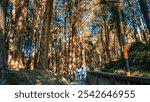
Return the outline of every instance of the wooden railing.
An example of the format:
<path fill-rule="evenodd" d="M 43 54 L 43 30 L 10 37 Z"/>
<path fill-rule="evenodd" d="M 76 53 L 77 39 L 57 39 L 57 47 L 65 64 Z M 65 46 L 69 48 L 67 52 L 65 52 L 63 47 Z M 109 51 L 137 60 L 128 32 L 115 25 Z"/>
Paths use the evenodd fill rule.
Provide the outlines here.
<path fill-rule="evenodd" d="M 88 71 L 87 74 L 87 81 L 88 85 L 150 85 L 150 78 L 148 77 L 142 77 L 134 76 L 128 77 L 124 75 L 118 75 L 111 73 L 102 72 Z"/>

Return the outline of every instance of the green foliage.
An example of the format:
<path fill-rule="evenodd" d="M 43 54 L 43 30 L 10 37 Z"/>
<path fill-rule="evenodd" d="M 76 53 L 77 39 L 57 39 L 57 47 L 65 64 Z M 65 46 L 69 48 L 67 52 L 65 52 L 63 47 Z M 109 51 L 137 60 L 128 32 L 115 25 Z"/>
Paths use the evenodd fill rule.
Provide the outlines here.
<path fill-rule="evenodd" d="M 140 42 L 136 42 L 138 43 L 133 43 L 129 49 L 129 61 L 130 71 L 134 74 L 132 75 L 141 76 L 150 76 L 149 74 L 150 70 L 150 52 L 149 45 L 144 44 Z M 119 59 L 116 61 L 110 62 L 107 66 L 106 64 L 106 69 L 105 67 L 104 71 L 113 72 L 118 73 L 116 74 L 121 73 L 119 74 L 123 73 L 123 68 L 121 67 L 124 67 L 123 60 L 124 59 Z"/>
<path fill-rule="evenodd" d="M 116 61 L 111 61 L 110 63 L 106 64 L 104 69 L 102 69 L 103 71 L 112 72 L 112 73 L 119 68 L 121 68 L 123 65 L 123 59 L 119 59 Z"/>
<path fill-rule="evenodd" d="M 134 52 L 132 51 L 136 52 L 139 51 L 150 50 L 150 46 L 145 44 L 141 42 L 137 42 L 133 43 L 130 47 L 130 49 L 128 50 Z"/>
<path fill-rule="evenodd" d="M 150 64 L 149 66 L 150 60 L 150 52 L 149 45 L 146 45 L 142 43 L 138 42 L 139 43 L 133 43 L 131 47 L 130 48 L 129 53 L 130 51 L 129 56 L 130 66 L 134 67 L 138 67 L 139 69 L 137 70 L 146 71 L 150 71 Z"/>

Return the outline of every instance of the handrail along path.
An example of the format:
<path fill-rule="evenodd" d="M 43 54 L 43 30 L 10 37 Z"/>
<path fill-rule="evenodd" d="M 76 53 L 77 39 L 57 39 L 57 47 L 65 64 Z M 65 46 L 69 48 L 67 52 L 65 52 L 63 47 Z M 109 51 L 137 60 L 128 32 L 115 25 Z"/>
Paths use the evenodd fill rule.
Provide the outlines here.
<path fill-rule="evenodd" d="M 150 85 L 150 78 L 148 77 L 132 76 L 128 77 L 130 76 L 121 75 L 113 74 L 114 73 L 101 72 L 91 71 L 87 71 L 87 80 L 86 80 L 88 85 Z"/>

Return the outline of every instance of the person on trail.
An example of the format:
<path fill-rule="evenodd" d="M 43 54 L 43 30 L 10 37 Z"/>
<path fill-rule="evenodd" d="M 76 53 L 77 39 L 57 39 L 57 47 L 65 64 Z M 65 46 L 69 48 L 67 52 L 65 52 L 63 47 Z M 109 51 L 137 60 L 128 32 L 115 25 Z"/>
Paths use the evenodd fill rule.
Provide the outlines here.
<path fill-rule="evenodd" d="M 80 68 L 77 68 L 76 71 L 76 79 L 79 80 L 81 79 L 80 76 L 81 73 Z"/>
<path fill-rule="evenodd" d="M 86 73 L 85 68 L 84 70 L 82 66 L 81 71 L 81 76 L 80 74 L 81 80 L 85 79 L 86 75 Z"/>

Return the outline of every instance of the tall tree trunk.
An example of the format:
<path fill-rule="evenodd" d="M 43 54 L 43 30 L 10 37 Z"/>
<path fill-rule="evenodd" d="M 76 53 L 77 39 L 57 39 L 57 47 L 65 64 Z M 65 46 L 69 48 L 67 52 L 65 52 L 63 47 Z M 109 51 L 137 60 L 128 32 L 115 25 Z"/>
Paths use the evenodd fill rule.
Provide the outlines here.
<path fill-rule="evenodd" d="M 75 79 L 74 76 L 74 72 L 76 67 L 78 67 L 77 62 L 77 46 L 78 36 L 77 32 L 78 34 L 77 30 L 78 16 L 78 5 L 80 0 L 75 0 L 74 9 L 75 11 L 73 15 L 72 30 L 71 35 L 72 33 L 72 67 L 71 74 L 73 78 L 74 79 Z"/>
<path fill-rule="evenodd" d="M 23 65 L 22 56 L 23 40 L 26 30 L 26 26 L 27 12 L 27 8 L 28 0 L 22 0 L 22 5 L 18 8 L 17 4 L 18 4 L 17 0 L 11 0 L 12 6 L 13 6 L 12 10 L 13 8 L 11 15 L 11 21 L 12 21 L 10 33 L 9 38 L 9 44 L 8 59 L 8 66 L 11 68 L 16 68 L 14 69 L 23 68 L 26 66 Z"/>
<path fill-rule="evenodd" d="M 19 11 L 17 14 L 19 17 L 17 26 L 18 28 L 16 32 L 15 38 L 16 42 L 17 50 L 15 54 L 15 56 L 18 58 L 16 60 L 18 63 L 17 67 L 20 68 L 24 68 L 23 62 L 22 59 L 22 55 L 23 41 L 26 31 L 26 27 L 27 13 L 27 6 L 29 1 L 27 0 L 22 0 L 22 5 L 19 9 L 20 13 Z"/>
<path fill-rule="evenodd" d="M 130 14 L 133 22 L 131 23 L 133 23 L 134 33 L 135 39 L 137 43 L 139 41 L 139 37 L 137 37 L 138 33 L 137 28 L 137 22 L 135 16 L 135 14 L 133 8 L 133 4 L 132 6 L 131 1 L 127 0 L 129 7 Z"/>
<path fill-rule="evenodd" d="M 68 61 L 69 59 L 68 64 L 68 74 L 70 74 L 72 67 L 72 45 L 73 47 L 72 42 L 72 33 L 71 35 L 72 29 L 72 20 L 73 22 L 72 18 L 73 14 L 71 12 L 73 8 L 73 4 L 72 0 L 68 0 L 69 4 L 68 6 L 69 12 L 69 24 L 70 22 L 69 26 L 70 24 L 69 29 L 70 27 L 69 32 L 69 39 L 68 52 Z"/>
<path fill-rule="evenodd" d="M 138 4 L 138 0 L 136 0 L 136 5 L 138 9 L 138 15 L 140 19 L 141 27 L 140 27 L 142 32 L 145 43 L 148 44 L 148 40 L 145 28 L 144 27 L 143 19 L 142 18 L 140 10 Z"/>
<path fill-rule="evenodd" d="M 12 65 L 13 66 L 15 62 L 13 61 L 14 55 L 13 57 L 14 53 L 14 50 L 15 52 L 16 48 L 14 44 L 15 30 L 15 26 L 16 14 L 17 6 L 16 8 L 17 2 L 16 0 L 10 0 L 10 1 L 12 5 L 11 20 L 11 26 L 9 38 L 8 45 L 9 49 L 8 47 L 8 64 L 7 62 L 8 67 L 11 67 L 12 69 Z"/>
<path fill-rule="evenodd" d="M 48 56 L 49 46 L 49 42 L 51 35 L 50 34 L 51 24 L 53 13 L 53 4 L 54 0 L 47 0 L 46 5 L 45 14 L 44 12 L 43 27 L 43 31 L 42 29 L 43 35 L 42 34 L 43 38 L 43 45 L 40 47 L 42 47 L 41 58 L 41 62 L 39 63 L 41 63 L 40 67 L 43 69 L 47 69 L 48 67 Z"/>
<path fill-rule="evenodd" d="M 5 16 L 7 5 L 7 0 L 0 0 L 0 85 L 8 84 L 7 83 L 7 74 L 8 76 L 7 71 L 7 60 L 6 56 L 7 56 L 5 45 L 5 39 L 4 41 L 5 31 L 6 15 Z"/>
<path fill-rule="evenodd" d="M 68 18 L 67 13 L 67 9 L 64 10 L 65 14 L 64 12 L 65 16 L 64 21 L 64 41 L 63 52 L 62 50 L 63 54 L 63 64 L 62 62 L 63 66 L 62 64 L 63 68 L 63 71 L 66 71 L 67 65 L 68 67 L 67 63 L 67 59 L 68 55 L 67 57 L 68 52 L 67 49 L 68 48 L 67 45 L 68 47 L 67 42 L 67 16 Z"/>
<path fill-rule="evenodd" d="M 143 14 L 143 16 L 144 18 L 149 31 L 150 33 L 150 18 L 149 14 L 148 7 L 146 0 L 138 0 L 139 2 L 140 7 Z"/>
<path fill-rule="evenodd" d="M 102 27 L 102 30 L 100 34 L 102 35 L 100 35 L 101 37 L 101 41 L 100 39 L 103 51 L 102 49 L 103 56 L 102 54 L 103 64 L 107 63 L 106 62 L 106 56 L 105 52 L 106 54 L 106 49 L 104 39 L 103 33 L 104 31 L 104 27 Z"/>

